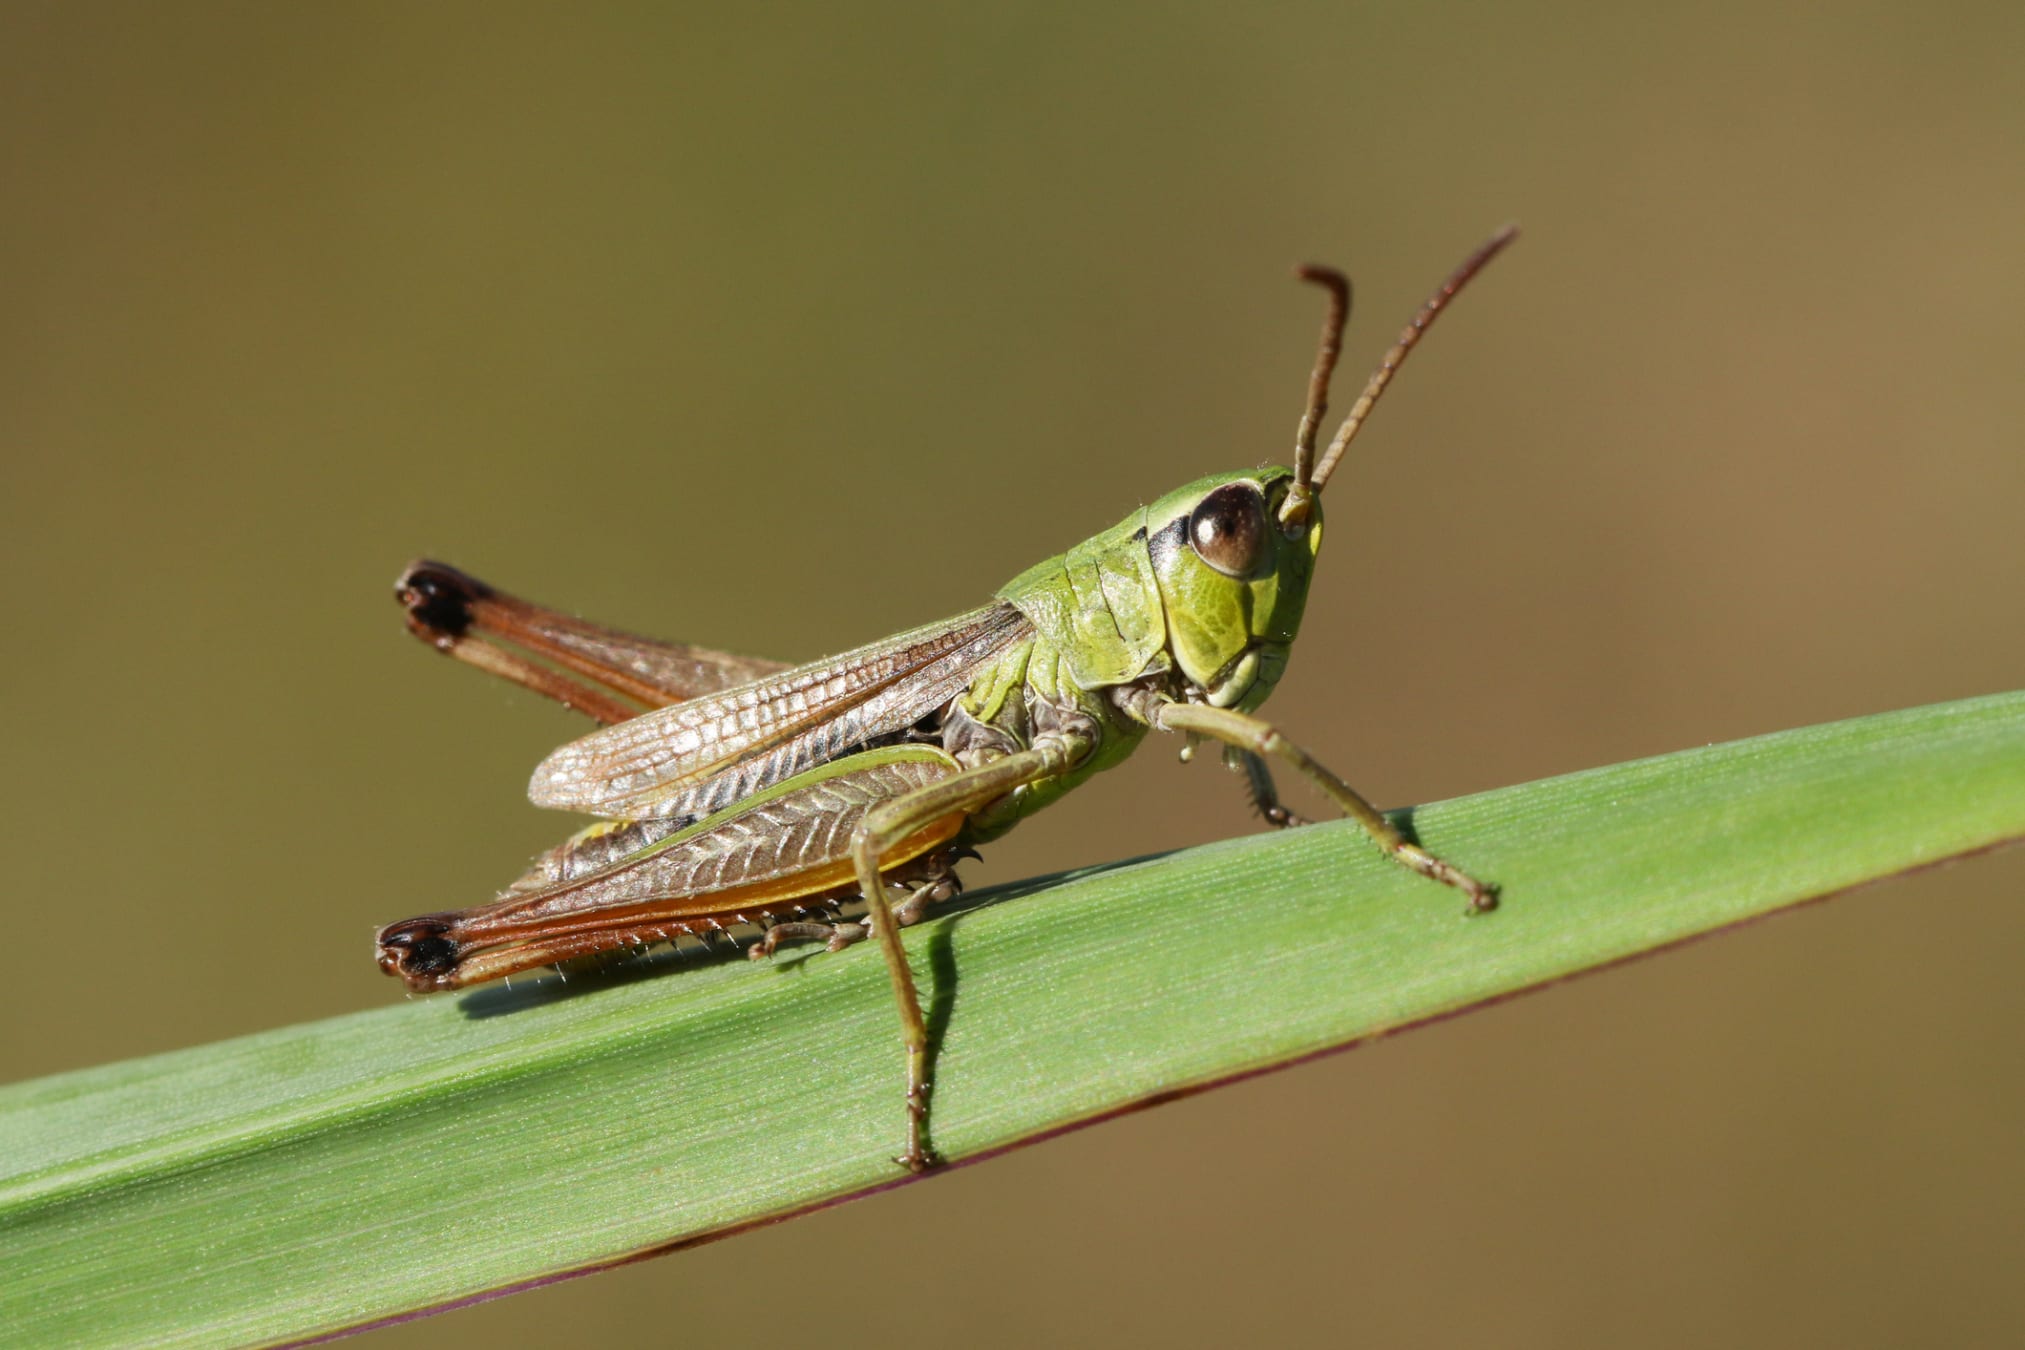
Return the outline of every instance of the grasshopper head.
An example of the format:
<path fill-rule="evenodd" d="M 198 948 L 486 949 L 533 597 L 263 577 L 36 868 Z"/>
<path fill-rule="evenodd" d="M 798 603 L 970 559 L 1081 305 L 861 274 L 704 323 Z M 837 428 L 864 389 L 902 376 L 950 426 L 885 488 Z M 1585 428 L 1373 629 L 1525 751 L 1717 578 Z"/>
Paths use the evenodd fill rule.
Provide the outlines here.
<path fill-rule="evenodd" d="M 1322 533 L 1322 516 L 1316 500 L 1299 522 L 1284 522 L 1281 515 L 1296 480 L 1289 469 L 1270 468 L 1207 477 L 1166 495 L 1146 510 L 1148 551 L 1167 620 L 1167 645 L 1177 667 L 1217 705 L 1252 709 L 1261 703 L 1285 666 L 1288 648 L 1297 634 Z"/>

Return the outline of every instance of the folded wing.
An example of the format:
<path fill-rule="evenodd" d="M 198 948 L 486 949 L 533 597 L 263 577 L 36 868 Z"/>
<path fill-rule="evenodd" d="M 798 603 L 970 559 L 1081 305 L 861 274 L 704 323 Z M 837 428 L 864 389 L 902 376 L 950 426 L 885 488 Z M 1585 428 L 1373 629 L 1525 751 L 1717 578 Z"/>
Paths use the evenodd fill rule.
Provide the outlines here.
<path fill-rule="evenodd" d="M 903 731 L 945 704 L 966 686 L 977 666 L 1032 631 L 1025 618 L 1009 604 L 1001 603 L 825 660 L 757 679 L 748 684 L 645 713 L 560 747 L 535 770 L 528 792 L 534 804 L 616 818 L 691 817 L 706 815 L 877 739 Z"/>

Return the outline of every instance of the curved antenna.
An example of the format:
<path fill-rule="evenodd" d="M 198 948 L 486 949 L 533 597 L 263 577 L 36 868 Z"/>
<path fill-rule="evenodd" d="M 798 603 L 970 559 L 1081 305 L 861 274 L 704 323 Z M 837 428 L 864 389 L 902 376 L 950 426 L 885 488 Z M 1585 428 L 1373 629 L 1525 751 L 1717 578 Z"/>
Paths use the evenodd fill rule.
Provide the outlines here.
<path fill-rule="evenodd" d="M 1508 224 L 1472 253 L 1428 299 L 1381 360 L 1312 474 L 1312 491 L 1319 494 L 1345 451 L 1410 350 L 1443 309 L 1451 298 L 1519 234 L 1517 224 Z"/>
<path fill-rule="evenodd" d="M 1315 464 L 1315 445 L 1321 421 L 1326 412 L 1330 382 L 1340 354 L 1342 338 L 1351 305 L 1351 284 L 1340 271 L 1322 265 L 1308 264 L 1297 268 L 1295 274 L 1299 279 L 1325 288 L 1329 293 L 1329 302 L 1310 379 L 1306 407 L 1297 430 L 1294 464 L 1295 482 L 1304 489 L 1311 483 Z"/>

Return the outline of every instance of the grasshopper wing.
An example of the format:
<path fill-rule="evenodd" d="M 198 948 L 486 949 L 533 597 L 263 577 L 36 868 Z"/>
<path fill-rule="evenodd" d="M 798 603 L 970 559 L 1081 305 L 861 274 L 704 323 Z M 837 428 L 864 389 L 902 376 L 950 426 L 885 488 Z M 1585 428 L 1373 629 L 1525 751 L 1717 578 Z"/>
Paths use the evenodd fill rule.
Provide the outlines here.
<path fill-rule="evenodd" d="M 961 774 L 958 764 L 938 747 L 906 744 L 849 755 L 783 782 L 680 830 L 665 833 L 665 822 L 643 821 L 592 832 L 545 855 L 536 868 L 491 905 L 403 920 L 380 931 L 380 966 L 420 991 L 456 988 L 577 956 L 670 940 L 682 933 L 704 935 L 729 925 L 791 918 L 858 889 L 849 847 L 853 831 L 873 807 Z M 939 848 L 958 833 L 966 813 L 954 808 L 915 832 L 885 855 L 882 870 L 890 874 Z"/>
<path fill-rule="evenodd" d="M 534 804 L 623 819 L 702 817 L 883 737 L 901 732 L 948 702 L 966 687 L 979 665 L 1033 632 L 1025 617 L 1003 602 L 834 657 L 643 714 L 564 745 L 537 767 L 528 790 Z"/>

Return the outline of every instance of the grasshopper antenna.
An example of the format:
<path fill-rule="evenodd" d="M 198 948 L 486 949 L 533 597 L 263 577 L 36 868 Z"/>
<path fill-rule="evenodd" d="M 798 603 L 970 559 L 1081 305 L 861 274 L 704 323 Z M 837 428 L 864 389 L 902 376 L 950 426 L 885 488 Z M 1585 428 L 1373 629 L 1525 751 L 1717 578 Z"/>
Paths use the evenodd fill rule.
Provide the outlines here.
<path fill-rule="evenodd" d="M 1294 464 L 1295 484 L 1287 500 L 1282 519 L 1293 529 L 1305 525 L 1312 489 L 1317 434 L 1326 409 L 1331 379 L 1340 354 L 1341 342 L 1351 305 L 1351 283 L 1340 271 L 1321 265 L 1309 264 L 1296 268 L 1297 278 L 1322 287 L 1329 292 L 1329 301 L 1310 378 L 1306 406 L 1297 430 Z"/>
<path fill-rule="evenodd" d="M 1379 364 L 1305 484 L 1310 494 L 1319 494 L 1344 453 L 1411 349 L 1451 300 L 1483 267 L 1519 235 L 1517 224 L 1507 224 L 1471 254 L 1424 303 Z M 1282 515 L 1285 520 L 1302 492 L 1301 463 L 1297 457 L 1295 490 L 1290 493 Z M 1326 383 L 1326 367 L 1318 355 L 1317 378 Z M 1310 405 L 1318 418 L 1320 405 L 1311 386 Z M 1304 417 L 1302 432 L 1311 438 L 1313 433 Z M 1303 499 L 1299 514 L 1306 516 L 1306 506 Z M 1333 365 L 1334 352 L 1324 346 Z"/>

